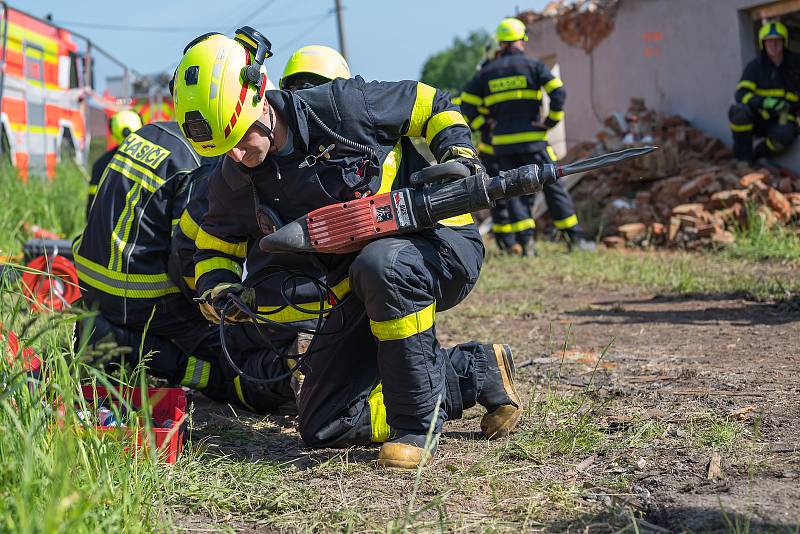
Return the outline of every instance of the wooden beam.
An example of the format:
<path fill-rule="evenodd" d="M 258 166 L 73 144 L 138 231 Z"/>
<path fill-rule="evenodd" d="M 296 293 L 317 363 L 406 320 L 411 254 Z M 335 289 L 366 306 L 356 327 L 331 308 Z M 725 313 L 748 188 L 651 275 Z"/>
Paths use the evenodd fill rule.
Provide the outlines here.
<path fill-rule="evenodd" d="M 800 0 L 781 0 L 779 1 L 773 2 L 760 6 L 751 9 L 750 13 L 753 20 L 759 20 L 775 18 L 793 12 L 800 11 Z"/>

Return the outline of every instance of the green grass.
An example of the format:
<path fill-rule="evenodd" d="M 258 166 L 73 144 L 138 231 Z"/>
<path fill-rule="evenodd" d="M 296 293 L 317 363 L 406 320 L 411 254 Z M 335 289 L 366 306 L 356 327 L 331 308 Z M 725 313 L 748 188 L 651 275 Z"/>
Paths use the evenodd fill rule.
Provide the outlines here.
<path fill-rule="evenodd" d="M 19 253 L 22 249 L 22 244 L 27 238 L 23 229 L 24 224 L 36 225 L 62 235 L 67 239 L 71 239 L 82 230 L 84 224 L 88 182 L 82 171 L 72 164 L 64 164 L 58 168 L 58 178 L 51 181 L 33 176 L 26 184 L 18 177 L 15 170 L 5 165 L 0 166 L 0 235 L 0 255 Z"/>
<path fill-rule="evenodd" d="M 747 224 L 743 227 L 735 230 L 736 241 L 725 249 L 725 255 L 730 258 L 757 261 L 771 260 L 780 261 L 790 261 L 795 262 L 800 260 L 800 236 L 797 232 L 797 228 L 793 226 L 788 227 L 779 225 L 770 228 L 764 223 L 764 219 L 757 214 L 753 206 L 750 206 L 748 210 Z"/>

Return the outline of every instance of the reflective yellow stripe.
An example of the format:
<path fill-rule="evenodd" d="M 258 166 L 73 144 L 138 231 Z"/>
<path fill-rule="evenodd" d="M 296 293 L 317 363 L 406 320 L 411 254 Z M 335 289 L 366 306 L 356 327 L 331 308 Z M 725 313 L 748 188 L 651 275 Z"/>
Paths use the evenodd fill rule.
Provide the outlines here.
<path fill-rule="evenodd" d="M 489 155 L 494 155 L 494 147 L 491 145 L 483 142 L 479 142 L 478 148 L 479 152 Z"/>
<path fill-rule="evenodd" d="M 310 303 L 300 303 L 295 305 L 301 308 L 310 311 L 304 312 L 290 307 L 280 306 L 258 306 L 257 310 L 261 314 L 265 315 L 267 320 L 283 323 L 288 323 L 314 319 L 318 317 L 319 302 L 318 300 Z M 349 277 L 345 279 L 330 289 L 339 301 L 343 298 L 350 292 L 350 286 Z M 323 304 L 323 310 L 329 309 L 332 305 L 326 300 Z M 265 322 L 262 318 L 257 322 Z"/>
<path fill-rule="evenodd" d="M 195 278 L 193 277 L 184 276 L 183 279 L 188 288 L 194 291 L 196 288 Z"/>
<path fill-rule="evenodd" d="M 769 120 L 770 118 L 770 113 L 766 110 L 762 110 L 764 109 L 760 110 L 760 114 L 764 120 Z"/>
<path fill-rule="evenodd" d="M 730 127 L 733 132 L 741 132 L 752 131 L 753 129 L 753 124 L 742 125 L 738 125 L 731 123 L 730 122 Z"/>
<path fill-rule="evenodd" d="M 137 163 L 118 153 L 116 153 L 108 166 L 132 181 L 139 184 L 150 192 L 154 192 L 159 187 L 165 184 L 165 180 L 145 167 Z"/>
<path fill-rule="evenodd" d="M 232 259 L 221 257 L 214 257 L 197 262 L 195 266 L 195 280 L 199 280 L 203 275 L 215 270 L 225 270 L 233 272 L 240 277 L 242 276 L 242 266 Z"/>
<path fill-rule="evenodd" d="M 417 93 L 411 114 L 407 136 L 421 136 L 426 124 L 432 113 L 433 100 L 437 89 L 418 81 L 417 86 Z"/>
<path fill-rule="evenodd" d="M 553 224 L 556 228 L 561 229 L 568 229 L 573 227 L 578 224 L 578 219 L 576 213 L 564 219 L 558 220 L 554 220 Z"/>
<path fill-rule="evenodd" d="M 210 234 L 203 229 L 199 228 L 195 239 L 196 247 L 201 250 L 213 250 L 241 258 L 246 258 L 247 242 L 232 243 L 225 241 Z"/>
<path fill-rule="evenodd" d="M 125 249 L 128 245 L 128 241 L 135 217 L 135 209 L 139 202 L 141 195 L 142 188 L 139 184 L 134 184 L 126 195 L 123 208 L 116 223 L 111 235 L 111 241 L 109 247 L 110 253 L 108 267 L 114 270 L 120 270 Z"/>
<path fill-rule="evenodd" d="M 796 102 L 800 101 L 800 97 L 798 94 L 788 91 L 787 91 L 785 96 L 786 100 L 792 102 Z"/>
<path fill-rule="evenodd" d="M 389 192 L 392 188 L 395 179 L 402 159 L 402 149 L 401 142 L 398 142 L 389 153 L 382 164 L 381 181 L 379 189 L 375 194 L 380 194 Z"/>
<path fill-rule="evenodd" d="M 200 228 L 196 221 L 192 218 L 188 210 L 184 210 L 180 218 L 179 226 L 182 231 L 187 237 L 193 241 L 195 241 L 198 234 Z"/>
<path fill-rule="evenodd" d="M 766 145 L 771 151 L 776 152 L 778 151 L 774 143 L 768 138 L 765 139 Z"/>
<path fill-rule="evenodd" d="M 536 131 L 534 132 L 525 132 L 510 134 L 495 135 L 492 139 L 492 145 L 496 146 L 499 145 L 504 145 L 528 142 L 547 141 L 547 132 L 541 131 Z"/>
<path fill-rule="evenodd" d="M 552 120 L 557 122 L 562 120 L 565 116 L 565 112 L 563 111 L 554 111 L 550 110 L 548 114 L 548 118 Z"/>
<path fill-rule="evenodd" d="M 531 218 L 527 218 L 513 223 L 499 224 L 492 224 L 492 232 L 496 234 L 504 234 L 521 232 L 522 231 L 535 228 L 535 221 Z"/>
<path fill-rule="evenodd" d="M 484 116 L 482 115 L 478 115 L 472 120 L 470 124 L 470 128 L 473 130 L 477 130 L 479 129 L 485 124 L 486 120 Z"/>
<path fill-rule="evenodd" d="M 404 317 L 383 321 L 374 321 L 370 320 L 370 324 L 373 335 L 380 341 L 400 340 L 405 339 L 432 328 L 435 322 L 435 302 L 425 308 Z"/>
<path fill-rule="evenodd" d="M 527 87 L 528 78 L 524 75 L 516 75 L 488 80 L 488 86 L 491 93 L 496 93 L 516 89 L 523 89 Z"/>
<path fill-rule="evenodd" d="M 438 221 L 438 223 L 444 226 L 451 227 L 456 227 L 465 226 L 473 223 L 474 220 L 471 214 L 462 214 Z"/>
<path fill-rule="evenodd" d="M 451 110 L 438 113 L 429 118 L 426 130 L 426 142 L 430 145 L 435 136 L 447 128 L 457 125 L 461 125 L 468 127 L 464 118 L 460 112 Z"/>
<path fill-rule="evenodd" d="M 465 92 L 462 92 L 460 96 L 462 102 L 464 103 L 471 104 L 476 106 L 480 106 L 482 104 L 482 100 L 479 96 Z"/>
<path fill-rule="evenodd" d="M 498 103 L 516 100 L 541 100 L 542 95 L 541 90 L 524 89 L 526 90 L 516 90 L 508 91 L 487 96 L 484 101 L 485 106 L 491 106 Z"/>
<path fill-rule="evenodd" d="M 744 104 L 748 104 L 751 99 L 755 96 L 755 94 L 751 92 L 747 92 L 742 98 L 742 103 Z"/>
<path fill-rule="evenodd" d="M 558 158 L 552 146 L 549 145 L 546 147 L 546 151 L 548 155 L 552 161 L 554 163 L 558 161 Z"/>
<path fill-rule="evenodd" d="M 211 365 L 209 362 L 201 360 L 193 356 L 189 356 L 184 376 L 180 383 L 183 386 L 195 389 L 202 389 L 207 387 L 211 370 Z"/>
<path fill-rule="evenodd" d="M 98 187 L 97 185 L 89 185 L 88 188 L 88 192 L 91 196 L 92 195 L 96 194 Z"/>
<path fill-rule="evenodd" d="M 179 292 L 179 288 L 172 283 L 167 274 L 143 274 L 131 273 L 127 275 L 122 272 L 113 271 L 82 256 L 76 252 L 81 245 L 78 239 L 73 247 L 73 254 L 80 282 L 108 294 L 121 297 L 138 298 L 154 298 Z"/>
<path fill-rule="evenodd" d="M 563 87 L 563 81 L 559 78 L 554 78 L 548 82 L 544 85 L 544 89 L 548 95 L 556 89 Z"/>
<path fill-rule="evenodd" d="M 760 96 L 767 97 L 785 97 L 785 89 L 755 89 L 755 93 Z"/>
<path fill-rule="evenodd" d="M 372 433 L 372 443 L 382 443 L 386 441 L 390 434 L 390 428 L 386 420 L 386 408 L 384 402 L 382 390 L 382 384 L 378 384 L 370 393 L 368 397 L 368 402 L 370 409 L 370 417 Z"/>
<path fill-rule="evenodd" d="M 756 83 L 752 81 L 746 80 L 742 80 L 738 83 L 737 87 L 737 91 L 739 89 L 747 89 L 753 91 L 755 91 L 757 87 Z"/>
<path fill-rule="evenodd" d="M 480 107 L 480 105 L 477 109 L 480 114 L 484 115 L 488 115 L 489 113 L 489 109 L 486 107 Z"/>
<path fill-rule="evenodd" d="M 241 384 L 241 380 L 238 374 L 233 381 L 236 394 L 241 403 L 245 406 L 252 411 L 257 411 L 245 400 Z"/>

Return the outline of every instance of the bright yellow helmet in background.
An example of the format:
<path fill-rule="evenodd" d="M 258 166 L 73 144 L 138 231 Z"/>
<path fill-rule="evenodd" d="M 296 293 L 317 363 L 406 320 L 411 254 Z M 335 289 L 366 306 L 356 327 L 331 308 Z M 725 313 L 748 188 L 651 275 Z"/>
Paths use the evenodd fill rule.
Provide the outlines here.
<path fill-rule="evenodd" d="M 298 49 L 291 57 L 287 63 L 278 86 L 285 90 L 291 77 L 306 75 L 310 75 L 309 78 L 317 78 L 314 85 L 338 78 L 350 78 L 351 74 L 348 64 L 342 55 L 332 48 L 320 45 L 309 45 Z"/>
<path fill-rule="evenodd" d="M 764 40 L 771 38 L 782 38 L 784 42 L 784 47 L 788 47 L 789 43 L 789 33 L 787 27 L 780 22 L 775 21 L 773 22 L 768 22 L 762 25 L 759 31 L 759 46 L 762 50 L 764 47 Z"/>
<path fill-rule="evenodd" d="M 511 42 L 521 40 L 528 40 L 526 33 L 526 26 L 521 20 L 512 17 L 503 19 L 496 28 L 495 37 L 498 42 Z"/>
<path fill-rule="evenodd" d="M 118 145 L 130 134 L 140 129 L 143 125 L 141 117 L 135 111 L 129 110 L 123 110 L 113 115 L 109 121 L 109 129 L 112 137 Z"/>
<path fill-rule="evenodd" d="M 267 86 L 267 75 L 263 60 L 271 55 L 269 41 L 250 27 L 238 29 L 234 39 L 220 34 L 206 34 L 192 41 L 186 48 L 171 85 L 175 107 L 176 119 L 186 137 L 200 155 L 212 157 L 224 154 L 234 147 L 265 110 L 263 96 Z"/>

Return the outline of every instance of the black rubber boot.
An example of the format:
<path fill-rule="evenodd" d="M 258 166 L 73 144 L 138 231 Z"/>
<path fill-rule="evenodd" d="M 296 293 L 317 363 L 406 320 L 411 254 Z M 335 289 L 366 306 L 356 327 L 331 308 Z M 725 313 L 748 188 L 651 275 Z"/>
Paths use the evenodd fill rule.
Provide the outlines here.
<path fill-rule="evenodd" d="M 434 434 L 427 449 L 425 448 L 427 433 L 408 433 L 399 431 L 382 445 L 378 457 L 377 464 L 382 467 L 410 470 L 429 464 L 435 454 L 438 444 L 439 434 Z"/>
<path fill-rule="evenodd" d="M 587 239 L 580 230 L 569 229 L 565 231 L 567 238 L 569 249 L 571 251 L 592 252 L 596 252 L 596 242 Z"/>
<path fill-rule="evenodd" d="M 521 244 L 522 250 L 521 255 L 524 257 L 535 257 L 537 254 L 535 246 L 535 242 L 533 237 L 526 242 Z"/>
<path fill-rule="evenodd" d="M 515 372 L 511 348 L 507 345 L 495 344 L 486 346 L 487 365 L 486 374 L 477 401 L 488 410 L 481 422 L 481 430 L 487 438 L 492 439 L 506 436 L 511 433 L 518 423 L 522 415 L 523 406 L 515 386 Z"/>

